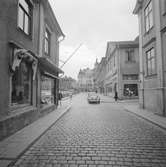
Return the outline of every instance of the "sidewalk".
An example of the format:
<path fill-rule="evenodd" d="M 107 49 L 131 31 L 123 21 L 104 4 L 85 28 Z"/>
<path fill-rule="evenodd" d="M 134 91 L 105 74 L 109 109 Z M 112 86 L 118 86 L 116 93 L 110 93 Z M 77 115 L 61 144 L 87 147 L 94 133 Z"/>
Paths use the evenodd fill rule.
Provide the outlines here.
<path fill-rule="evenodd" d="M 0 142 L 0 167 L 6 167 L 13 162 L 25 152 L 33 143 L 37 140 L 59 119 L 68 111 L 70 110 L 71 106 L 71 105 L 70 101 L 64 101 L 66 102 L 62 102 L 62 106 L 58 107 L 57 109 L 45 116 L 39 119 L 33 123 L 27 126 L 13 135 Z"/>
<path fill-rule="evenodd" d="M 154 113 L 150 111 L 143 109 L 141 109 L 139 108 L 138 99 L 128 100 L 122 100 L 115 102 L 113 98 L 112 97 L 100 95 L 101 99 L 101 101 L 106 102 L 114 102 L 116 104 L 120 104 L 125 110 L 138 116 L 156 125 L 165 130 L 166 130 L 166 117 L 161 116 L 157 115 Z"/>
<path fill-rule="evenodd" d="M 114 97 L 107 95 L 99 94 L 100 98 L 101 98 L 101 102 L 107 103 L 111 103 L 109 102 L 114 103 L 132 103 L 135 102 L 133 103 L 138 102 L 138 99 L 127 99 L 121 100 L 117 100 L 117 102 L 115 102 L 115 101 Z"/>
<path fill-rule="evenodd" d="M 150 111 L 144 109 L 140 109 L 139 106 L 139 104 L 137 103 L 131 103 L 129 104 L 122 104 L 122 105 L 126 111 L 130 112 L 150 122 L 156 125 L 165 130 L 166 130 L 166 117 L 161 116 L 157 115 L 154 113 Z"/>

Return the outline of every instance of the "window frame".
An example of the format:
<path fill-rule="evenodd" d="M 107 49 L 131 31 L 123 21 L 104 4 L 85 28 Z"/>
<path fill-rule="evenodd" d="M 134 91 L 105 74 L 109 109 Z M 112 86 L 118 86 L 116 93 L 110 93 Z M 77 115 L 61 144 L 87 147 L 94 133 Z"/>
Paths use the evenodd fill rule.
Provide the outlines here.
<path fill-rule="evenodd" d="M 51 34 L 49 30 L 47 29 L 49 28 L 45 28 L 44 37 L 44 52 L 46 56 L 50 57 L 50 48 L 51 38 Z M 47 46 L 48 48 L 47 47 L 48 51 L 46 51 L 46 41 L 47 42 Z M 47 33 L 47 37 L 46 35 Z"/>
<path fill-rule="evenodd" d="M 134 81 L 139 79 L 139 78 L 138 74 L 123 74 L 122 76 L 123 80 L 133 80 Z"/>
<path fill-rule="evenodd" d="M 55 91 L 54 93 L 55 89 L 55 79 L 46 75 L 42 74 L 41 77 L 40 88 L 41 86 L 40 94 L 41 100 L 43 98 L 42 93 L 42 91 L 46 90 L 46 89 L 42 87 L 47 87 L 47 90 L 49 90 L 51 93 L 51 97 L 52 95 L 53 99 L 50 104 L 44 104 L 40 103 L 40 107 L 42 108 L 49 105 L 55 105 L 55 97 L 56 99 L 55 95 Z M 51 89 L 48 89 L 48 88 L 50 85 L 47 85 L 46 86 L 46 81 L 47 83 L 48 84 L 48 82 L 51 82 L 51 88 L 50 86 Z M 45 83 L 45 84 L 43 83 L 44 81 Z"/>
<path fill-rule="evenodd" d="M 130 50 L 126 50 L 126 63 L 131 63 L 135 62 L 134 50 L 132 49 L 128 49 Z"/>
<path fill-rule="evenodd" d="M 20 0 L 18 0 L 18 13 L 17 22 L 17 26 L 22 32 L 28 36 L 32 36 L 32 28 L 33 22 L 32 24 L 33 20 L 33 5 L 30 0 L 25 0 L 25 1 L 28 6 L 28 10 L 30 11 L 27 11 L 23 5 L 24 4 L 21 4 Z M 21 28 L 20 23 L 20 11 L 24 13 L 22 13 L 23 15 L 23 17 L 21 21 L 23 25 L 22 26 Z M 27 24 L 28 24 L 26 27 L 26 23 L 25 19 L 27 18 Z M 28 30 L 25 29 L 28 28 Z"/>
<path fill-rule="evenodd" d="M 155 48 L 154 47 L 150 48 L 150 49 L 146 51 L 146 76 L 151 76 L 156 75 L 156 63 Z M 155 55 L 152 55 L 153 54 Z"/>
<path fill-rule="evenodd" d="M 32 106 L 33 104 L 33 76 L 32 65 L 28 64 L 28 65 L 30 68 L 31 66 L 30 71 L 28 78 L 29 76 L 29 82 L 30 86 L 29 91 L 29 103 L 25 103 L 21 104 L 18 103 L 14 105 L 12 98 L 13 85 L 12 81 L 13 83 L 13 75 L 10 76 L 10 92 L 9 99 L 10 97 L 9 102 L 9 106 L 11 111 L 14 111 L 20 108 L 28 106 Z M 12 62 L 14 59 L 14 53 L 15 49 L 19 49 L 19 47 L 12 47 L 12 53 L 11 51 L 12 57 Z M 27 62 L 25 61 L 27 60 L 22 60 L 19 66 L 19 68 L 22 62 L 23 61 Z"/>
<path fill-rule="evenodd" d="M 145 33 L 147 33 L 152 29 L 154 25 L 153 14 L 153 5 L 152 0 L 150 0 L 146 6 L 144 10 L 144 21 L 145 27 L 144 25 L 145 29 Z M 151 4 L 151 9 L 149 9 L 150 7 Z M 153 20 L 150 20 L 151 19 Z"/>

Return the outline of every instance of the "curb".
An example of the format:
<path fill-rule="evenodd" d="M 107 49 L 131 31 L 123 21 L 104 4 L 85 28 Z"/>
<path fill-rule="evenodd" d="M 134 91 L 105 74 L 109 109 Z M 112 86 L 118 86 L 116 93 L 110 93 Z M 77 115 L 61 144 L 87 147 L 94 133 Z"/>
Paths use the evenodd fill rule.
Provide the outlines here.
<path fill-rule="evenodd" d="M 140 118 L 145 120 L 158 127 L 161 128 L 161 129 L 166 131 L 166 127 L 163 126 L 158 124 L 158 123 L 155 122 L 141 115 L 131 111 L 132 110 L 126 109 L 128 108 L 123 107 L 125 111 L 126 111 L 133 114 L 134 115 L 135 115 Z"/>
<path fill-rule="evenodd" d="M 71 105 L 69 106 L 65 109 L 65 111 L 54 121 L 56 122 L 54 122 L 47 128 L 34 140 L 19 154 L 13 161 L 9 163 L 10 164 L 5 167 L 10 167 L 14 166 L 17 161 L 26 151 L 40 139 L 50 128 L 56 124 L 58 120 L 59 120 L 71 109 Z"/>

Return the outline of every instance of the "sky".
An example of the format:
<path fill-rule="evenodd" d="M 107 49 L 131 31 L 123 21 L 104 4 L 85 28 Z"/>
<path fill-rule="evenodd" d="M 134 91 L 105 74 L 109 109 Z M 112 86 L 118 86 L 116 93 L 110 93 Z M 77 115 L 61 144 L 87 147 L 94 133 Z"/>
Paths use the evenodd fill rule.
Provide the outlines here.
<path fill-rule="evenodd" d="M 59 57 L 60 55 L 60 60 L 65 61 L 74 51 L 78 47 L 82 44 L 78 51 L 74 54 L 70 60 L 64 65 L 62 69 L 65 73 L 65 75 L 69 76 L 77 80 L 77 76 L 80 69 L 87 68 L 93 68 L 97 57 L 99 62 L 103 56 L 104 58 L 106 51 L 106 46 L 108 41 L 113 41 L 134 40 L 138 34 L 138 21 L 137 16 L 133 15 L 132 12 L 136 4 L 136 0 L 49 0 L 55 15 L 62 30 L 65 35 L 65 39 L 60 44 L 60 50 Z M 60 63 L 61 68 L 62 63 Z"/>

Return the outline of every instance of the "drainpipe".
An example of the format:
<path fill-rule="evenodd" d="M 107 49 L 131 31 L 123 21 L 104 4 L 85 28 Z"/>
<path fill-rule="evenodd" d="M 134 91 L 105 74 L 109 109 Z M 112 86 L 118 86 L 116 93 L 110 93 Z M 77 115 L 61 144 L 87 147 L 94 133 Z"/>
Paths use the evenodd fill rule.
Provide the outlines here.
<path fill-rule="evenodd" d="M 162 113 L 164 117 L 166 115 L 165 110 L 166 105 L 165 102 L 165 89 L 164 85 L 165 87 L 164 82 L 164 65 L 163 50 L 162 32 L 161 29 L 161 20 L 160 13 L 161 5 L 160 1 L 154 1 L 156 8 L 156 17 L 160 19 L 156 19 L 156 29 L 157 33 L 156 35 L 158 38 L 156 42 L 158 42 L 157 44 L 158 48 L 156 48 L 160 50 L 158 50 L 160 58 L 159 60 L 158 60 L 161 65 L 159 68 L 160 68 L 159 71 L 160 83 L 160 88 L 162 92 L 161 91 L 162 95 Z"/>
<path fill-rule="evenodd" d="M 145 94 L 144 82 L 145 72 L 144 65 L 143 50 L 143 28 L 144 28 L 142 24 L 143 17 L 142 14 L 142 10 L 140 10 L 138 14 L 139 28 L 139 63 L 140 79 L 140 89 L 143 89 L 140 91 L 142 94 L 142 107 L 144 110 L 145 106 L 145 96 L 144 98 Z"/>
<path fill-rule="evenodd" d="M 59 65 L 59 45 L 65 38 L 65 36 L 60 36 L 58 39 L 58 67 Z M 60 80 L 64 75 L 64 74 L 63 72 L 61 76 L 60 77 L 58 73 L 59 79 L 57 79 L 58 84 L 57 82 L 58 85 L 57 88 L 58 89 L 57 94 L 57 100 L 58 98 L 59 91 L 60 89 Z M 58 105 L 58 99 L 57 101 L 57 107 Z"/>
<path fill-rule="evenodd" d="M 162 97 L 163 109 L 162 113 L 163 111 L 163 115 L 165 118 L 166 114 L 166 107 L 165 100 L 166 96 L 165 91 L 165 83 L 164 68 L 164 64 L 165 66 L 164 62 L 164 58 L 163 45 L 162 34 L 165 35 L 166 35 L 166 32 L 164 31 L 165 32 L 159 31 L 160 38 L 161 44 L 161 83 Z M 161 4 L 159 1 L 159 9 L 161 9 Z M 160 21 L 160 26 L 161 24 L 161 19 Z M 161 26 L 160 29 L 161 31 Z"/>

